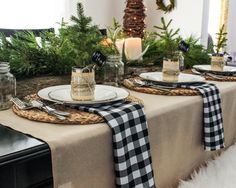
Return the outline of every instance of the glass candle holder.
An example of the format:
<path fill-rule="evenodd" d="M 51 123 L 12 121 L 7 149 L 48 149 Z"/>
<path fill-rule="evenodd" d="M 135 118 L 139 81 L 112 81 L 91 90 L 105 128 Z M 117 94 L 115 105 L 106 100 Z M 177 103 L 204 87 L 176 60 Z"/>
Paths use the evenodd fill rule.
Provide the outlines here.
<path fill-rule="evenodd" d="M 84 68 L 78 67 L 74 67 L 72 68 L 71 85 L 71 96 L 73 100 L 82 101 L 89 101 L 94 100 L 95 84 L 96 84 L 95 79 L 95 73 L 93 69 Z"/>
<path fill-rule="evenodd" d="M 175 61 L 169 59 L 165 59 L 164 57 L 163 64 L 162 74 L 163 76 L 163 81 L 170 82 L 176 82 L 178 81 L 178 77 L 180 73 L 179 65 L 179 61 L 177 61 L 179 60 Z"/>
<path fill-rule="evenodd" d="M 0 62 L 0 110 L 4 110 L 10 108 L 12 104 L 10 101 L 10 99 L 16 95 L 16 81 L 14 75 L 13 76 L 10 72 L 10 67 L 8 63 L 4 62 Z"/>
<path fill-rule="evenodd" d="M 104 79 L 103 83 L 109 85 L 115 86 L 119 86 L 122 82 L 124 77 L 124 64 L 121 60 L 121 57 L 118 55 L 111 55 L 109 56 L 108 56 L 106 64 L 104 66 Z"/>
<path fill-rule="evenodd" d="M 223 71 L 225 62 L 224 59 L 224 57 L 222 56 L 212 56 L 211 59 L 211 70 L 216 71 Z"/>

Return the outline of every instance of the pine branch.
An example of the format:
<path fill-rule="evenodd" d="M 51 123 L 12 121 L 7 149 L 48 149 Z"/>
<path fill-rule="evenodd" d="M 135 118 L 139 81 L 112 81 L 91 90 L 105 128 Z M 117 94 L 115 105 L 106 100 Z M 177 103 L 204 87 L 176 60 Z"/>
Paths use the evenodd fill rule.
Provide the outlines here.
<path fill-rule="evenodd" d="M 169 27 L 173 20 L 171 19 L 168 23 L 166 27 L 167 29 Z M 163 19 L 164 19 L 164 18 L 163 17 Z"/>
<path fill-rule="evenodd" d="M 161 21 L 162 26 L 155 26 L 153 27 L 162 31 L 159 33 L 155 32 L 154 34 L 160 37 L 160 41 L 161 39 L 165 45 L 166 53 L 168 57 L 169 58 L 173 58 L 170 56 L 173 56 L 178 49 L 178 38 L 177 36 L 180 30 L 181 29 L 177 29 L 175 30 L 171 28 L 171 29 L 169 28 L 172 22 L 172 20 L 168 21 L 168 23 L 167 24 L 165 20 L 162 16 Z"/>
<path fill-rule="evenodd" d="M 155 26 L 153 27 L 160 30 L 165 30 L 163 28 L 158 26 Z"/>
<path fill-rule="evenodd" d="M 226 38 L 227 32 L 223 31 L 225 30 L 224 25 L 224 23 L 221 28 L 220 26 L 219 32 L 215 34 L 219 37 L 217 37 L 217 41 L 216 45 L 214 45 L 216 48 L 216 54 L 219 55 L 220 51 L 223 50 L 223 49 L 226 45 L 227 40 Z"/>
<path fill-rule="evenodd" d="M 73 16 L 71 16 L 71 21 L 74 22 L 74 26 L 71 27 L 71 29 L 77 30 L 79 32 L 87 32 L 89 29 L 90 25 L 92 21 L 92 18 L 91 17 L 87 17 L 85 16 L 83 7 L 82 3 L 77 3 L 77 17 Z"/>

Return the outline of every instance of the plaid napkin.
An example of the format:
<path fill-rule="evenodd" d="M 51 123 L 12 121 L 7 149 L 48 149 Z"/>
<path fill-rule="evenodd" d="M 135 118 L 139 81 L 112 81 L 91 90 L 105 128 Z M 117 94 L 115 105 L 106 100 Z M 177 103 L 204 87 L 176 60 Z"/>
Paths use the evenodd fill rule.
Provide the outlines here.
<path fill-rule="evenodd" d="M 221 105 L 221 101 L 219 93 L 219 90 L 214 84 L 210 83 L 203 83 L 205 84 L 195 85 L 181 85 L 181 87 L 186 88 L 188 88 L 196 90 L 200 92 L 203 98 L 203 112 L 204 130 L 203 128 L 204 149 L 207 151 L 212 151 L 220 149 L 225 147 L 224 144 L 224 135 L 223 122 Z"/>
<path fill-rule="evenodd" d="M 113 138 L 113 147 L 116 177 L 116 181 L 117 187 L 126 188 L 155 188 L 154 177 L 152 167 L 152 161 L 150 151 L 150 146 L 148 136 L 148 128 L 146 118 L 143 111 L 143 106 L 131 102 L 125 101 L 127 102 L 120 102 L 112 104 L 104 105 L 90 106 L 92 107 L 84 106 L 77 107 L 81 110 L 98 114 L 102 116 L 107 122 L 107 123 L 112 130 Z"/>

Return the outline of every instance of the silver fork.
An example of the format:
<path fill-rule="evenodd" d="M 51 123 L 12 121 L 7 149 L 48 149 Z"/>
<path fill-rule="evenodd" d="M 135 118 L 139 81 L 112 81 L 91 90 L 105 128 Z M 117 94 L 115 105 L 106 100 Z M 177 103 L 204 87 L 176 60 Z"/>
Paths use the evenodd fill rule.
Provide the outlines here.
<path fill-rule="evenodd" d="M 35 108 L 35 107 L 28 103 L 19 99 L 20 98 L 14 97 L 9 100 L 14 103 L 19 109 L 26 110 L 30 109 Z"/>
<path fill-rule="evenodd" d="M 35 100 L 30 102 L 26 102 L 21 100 L 20 99 L 15 97 L 16 98 L 11 98 L 11 101 L 19 108 L 23 110 L 29 110 L 27 109 L 37 108 L 44 111 L 50 115 L 52 115 L 61 120 L 65 120 L 66 118 L 65 116 L 55 113 L 55 111 L 47 108 L 48 107 L 44 107 L 43 104 L 40 103 Z"/>
<path fill-rule="evenodd" d="M 65 116 L 61 115 L 60 115 L 56 113 L 55 112 L 54 110 L 50 110 L 45 106 L 41 103 L 35 100 L 31 101 L 30 102 L 33 107 L 34 105 L 34 107 L 39 109 L 42 110 L 50 115 L 51 115 L 61 120 L 65 120 L 66 118 Z"/>
<path fill-rule="evenodd" d="M 29 103 L 33 104 L 31 105 L 34 106 L 38 108 L 46 108 L 46 110 L 52 113 L 54 113 L 58 115 L 65 116 L 70 116 L 70 113 L 68 112 L 57 110 L 43 103 L 42 101 L 38 100 L 33 100 Z"/>

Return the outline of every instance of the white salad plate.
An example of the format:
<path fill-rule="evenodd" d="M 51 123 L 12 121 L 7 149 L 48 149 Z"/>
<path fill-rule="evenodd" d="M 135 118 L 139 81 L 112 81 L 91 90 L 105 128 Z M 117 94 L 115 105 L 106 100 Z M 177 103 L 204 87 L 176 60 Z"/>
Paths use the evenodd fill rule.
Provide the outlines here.
<path fill-rule="evenodd" d="M 124 89 L 116 87 L 104 85 L 96 85 L 95 88 L 95 99 L 91 101 L 77 101 L 72 99 L 70 93 L 71 89 L 71 85 L 59 85 L 57 86 L 48 87 L 43 89 L 42 89 L 38 92 L 38 96 L 43 99 L 46 100 L 53 102 L 62 102 L 66 104 L 85 104 L 89 105 L 94 104 L 100 104 L 122 100 L 128 97 L 129 96 L 129 92 Z"/>
<path fill-rule="evenodd" d="M 169 82 L 163 81 L 163 77 L 162 72 L 150 72 L 146 73 L 141 73 L 140 76 L 142 78 L 146 80 L 147 80 L 163 83 L 187 83 L 202 82 L 206 79 L 205 78 L 197 75 L 188 74 L 180 73 L 179 78 L 178 76 L 178 81 L 176 82 Z"/>
<path fill-rule="evenodd" d="M 215 71 L 211 70 L 211 65 L 194 65 L 193 68 L 197 70 L 210 72 L 214 72 L 225 73 L 223 72 L 228 73 L 236 73 L 236 67 L 230 66 L 224 66 L 223 71 Z"/>

